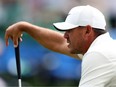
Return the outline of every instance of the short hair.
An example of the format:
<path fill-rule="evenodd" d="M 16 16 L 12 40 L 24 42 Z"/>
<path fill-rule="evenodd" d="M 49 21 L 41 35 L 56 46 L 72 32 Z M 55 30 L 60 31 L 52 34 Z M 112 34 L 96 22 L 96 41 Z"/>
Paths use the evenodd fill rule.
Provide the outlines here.
<path fill-rule="evenodd" d="M 97 36 L 98 36 L 107 32 L 107 31 L 102 29 L 96 28 L 92 28 L 96 35 Z"/>

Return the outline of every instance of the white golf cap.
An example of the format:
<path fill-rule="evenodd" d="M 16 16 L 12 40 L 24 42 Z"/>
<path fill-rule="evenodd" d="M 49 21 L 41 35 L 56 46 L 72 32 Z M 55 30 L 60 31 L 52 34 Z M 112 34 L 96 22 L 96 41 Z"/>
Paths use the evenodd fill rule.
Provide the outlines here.
<path fill-rule="evenodd" d="M 89 25 L 94 28 L 97 28 L 105 30 L 106 23 L 104 15 L 97 9 L 89 5 L 85 5 L 87 6 L 78 6 L 71 9 L 65 21 L 66 22 L 63 22 L 53 23 L 54 27 L 55 27 L 59 30 L 63 30 L 63 31 L 67 30 L 80 26 L 84 26 Z"/>

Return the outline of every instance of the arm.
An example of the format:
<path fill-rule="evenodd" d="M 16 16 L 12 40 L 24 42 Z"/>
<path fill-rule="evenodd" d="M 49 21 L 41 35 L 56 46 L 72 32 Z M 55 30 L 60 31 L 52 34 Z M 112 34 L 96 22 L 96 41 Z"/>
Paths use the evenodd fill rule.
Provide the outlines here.
<path fill-rule="evenodd" d="M 66 38 L 64 38 L 62 33 L 58 32 L 45 28 L 30 24 L 31 23 L 23 22 L 19 22 L 15 24 L 14 24 L 7 28 L 9 29 L 6 30 L 5 37 L 6 44 L 8 47 L 8 40 L 10 37 L 13 41 L 15 46 L 17 46 L 18 42 L 18 38 L 20 37 L 23 32 L 25 32 L 29 34 L 31 36 L 42 45 L 47 48 L 53 51 L 58 52 L 63 54 L 68 55 L 75 58 L 79 58 L 76 54 L 72 54 L 68 51 L 71 50 L 67 47 L 67 43 L 65 39 Z"/>

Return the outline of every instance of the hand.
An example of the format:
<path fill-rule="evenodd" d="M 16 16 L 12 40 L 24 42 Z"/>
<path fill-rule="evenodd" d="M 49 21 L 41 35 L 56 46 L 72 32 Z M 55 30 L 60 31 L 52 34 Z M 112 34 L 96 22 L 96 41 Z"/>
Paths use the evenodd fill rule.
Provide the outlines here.
<path fill-rule="evenodd" d="M 8 42 L 9 38 L 11 38 L 14 44 L 14 47 L 17 47 L 18 45 L 18 40 L 19 38 L 21 42 L 22 40 L 22 34 L 23 36 L 21 28 L 21 23 L 20 22 L 15 24 L 14 24 L 10 26 L 6 29 L 5 36 L 6 47 L 7 46 L 9 45 L 9 40 Z"/>

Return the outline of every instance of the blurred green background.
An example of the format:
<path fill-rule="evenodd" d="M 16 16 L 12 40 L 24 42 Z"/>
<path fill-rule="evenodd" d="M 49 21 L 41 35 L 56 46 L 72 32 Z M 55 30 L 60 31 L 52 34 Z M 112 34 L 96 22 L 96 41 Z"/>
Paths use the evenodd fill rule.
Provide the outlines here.
<path fill-rule="evenodd" d="M 11 40 L 9 40 L 10 44 L 8 47 L 5 46 L 4 35 L 7 28 L 14 23 L 21 21 L 26 21 L 36 25 L 48 28 L 55 30 L 53 26 L 51 25 L 55 22 L 64 21 L 70 9 L 75 6 L 82 5 L 86 5 L 88 4 L 93 6 L 97 8 L 102 11 L 106 18 L 107 24 L 107 30 L 110 31 L 111 35 L 116 39 L 116 0 L 66 0 L 0 0 L 0 87 L 18 87 L 17 73 L 16 69 L 16 65 L 14 51 L 13 44 Z M 81 61 L 64 55 L 53 52 L 45 48 L 38 43 L 31 37 L 28 34 L 24 33 L 23 40 L 23 41 L 20 45 L 21 66 L 22 76 L 22 83 L 23 87 L 34 87 L 43 86 L 45 87 L 50 86 L 65 87 L 63 86 L 70 87 L 77 87 L 81 76 Z"/>

